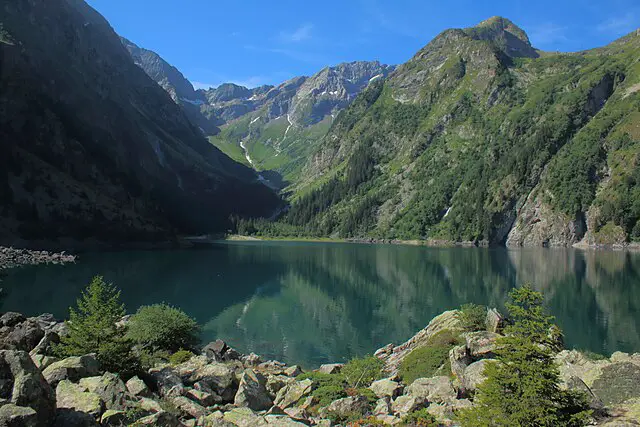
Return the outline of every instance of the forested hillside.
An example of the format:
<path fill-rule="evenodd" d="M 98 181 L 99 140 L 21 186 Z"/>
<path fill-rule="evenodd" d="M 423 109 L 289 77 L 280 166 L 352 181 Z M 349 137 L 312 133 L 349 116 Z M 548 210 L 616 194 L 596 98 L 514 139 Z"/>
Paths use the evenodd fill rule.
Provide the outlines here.
<path fill-rule="evenodd" d="M 640 170 L 638 166 L 640 147 L 640 34 L 635 32 L 603 48 L 577 53 L 546 53 L 533 49 L 526 34 L 507 19 L 494 17 L 473 28 L 446 30 L 384 80 L 374 81 L 337 119 L 315 154 L 304 167 L 289 213 L 276 224 L 240 224 L 248 231 L 268 234 L 434 240 L 531 246 L 552 245 L 625 245 L 640 239 Z"/>

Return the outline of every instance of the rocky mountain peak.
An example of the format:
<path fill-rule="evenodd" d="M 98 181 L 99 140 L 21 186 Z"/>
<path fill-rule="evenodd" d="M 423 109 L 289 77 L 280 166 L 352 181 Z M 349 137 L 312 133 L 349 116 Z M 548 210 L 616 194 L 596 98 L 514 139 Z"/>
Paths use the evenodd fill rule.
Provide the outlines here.
<path fill-rule="evenodd" d="M 467 35 L 477 40 L 483 40 L 491 42 L 498 48 L 510 57 L 525 57 L 534 58 L 540 56 L 531 45 L 529 38 L 525 31 L 506 18 L 495 16 L 480 23 L 474 27 L 468 28 L 464 30 Z"/>

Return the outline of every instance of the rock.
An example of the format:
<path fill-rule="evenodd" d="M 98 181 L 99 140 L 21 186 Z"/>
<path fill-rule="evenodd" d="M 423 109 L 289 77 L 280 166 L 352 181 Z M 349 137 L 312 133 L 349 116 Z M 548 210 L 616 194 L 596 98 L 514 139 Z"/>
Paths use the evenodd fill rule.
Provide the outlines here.
<path fill-rule="evenodd" d="M 242 408 L 235 408 L 225 413 L 224 414 L 224 420 L 236 426 L 241 427 L 246 427 L 261 426 L 266 425 L 266 422 L 262 419 L 249 408 L 244 407 Z"/>
<path fill-rule="evenodd" d="M 377 350 L 374 354 L 374 356 L 379 358 L 384 359 L 389 356 L 393 353 L 394 345 L 392 344 L 387 344 L 387 345 Z"/>
<path fill-rule="evenodd" d="M 324 413 L 330 416 L 336 416 L 341 419 L 352 417 L 355 414 L 359 414 L 363 415 L 369 410 L 369 401 L 363 396 L 356 396 L 352 397 L 348 397 L 336 400 L 332 402 L 324 409 Z"/>
<path fill-rule="evenodd" d="M 383 425 L 387 426 L 391 426 L 402 423 L 401 422 L 401 418 L 396 417 L 392 415 L 386 415 L 382 414 L 384 415 L 378 415 L 374 418 L 379 421 L 383 423 Z"/>
<path fill-rule="evenodd" d="M 115 374 L 107 372 L 101 376 L 84 378 L 80 380 L 79 385 L 83 387 L 88 391 L 97 394 L 105 404 L 106 409 L 121 410 L 126 410 L 133 398 L 128 391 L 122 380 Z"/>
<path fill-rule="evenodd" d="M 439 404 L 430 404 L 427 408 L 427 412 L 432 415 L 438 420 L 441 425 L 451 426 L 454 422 L 452 420 L 455 416 L 451 406 L 447 405 Z"/>
<path fill-rule="evenodd" d="M 391 414 L 392 409 L 391 408 L 391 403 L 392 399 L 388 396 L 385 396 L 381 398 L 376 402 L 376 405 L 373 411 L 373 415 L 377 416 L 378 415 L 387 415 Z"/>
<path fill-rule="evenodd" d="M 274 404 L 270 397 L 266 388 L 266 378 L 261 374 L 247 368 L 242 375 L 237 393 L 236 393 L 234 401 L 235 405 L 241 407 L 248 407 L 251 409 L 256 411 L 269 409 Z"/>
<path fill-rule="evenodd" d="M 37 345 L 30 351 L 30 355 L 52 355 L 52 345 L 60 342 L 60 337 L 57 332 L 51 331 L 45 331 L 44 335 Z"/>
<path fill-rule="evenodd" d="M 303 422 L 297 421 L 292 419 L 287 416 L 277 415 L 267 415 L 263 418 L 266 425 L 274 427 L 304 427 L 309 425 Z"/>
<path fill-rule="evenodd" d="M 369 389 L 371 389 L 378 398 L 382 398 L 388 396 L 393 399 L 402 393 L 403 388 L 398 382 L 387 379 L 381 379 L 372 383 Z"/>
<path fill-rule="evenodd" d="M 99 374 L 99 365 L 94 354 L 75 357 L 71 357 L 55 362 L 46 368 L 43 372 L 43 376 L 50 385 L 54 387 L 61 381 L 67 379 L 73 382 L 76 382 L 85 377 L 95 376 Z"/>
<path fill-rule="evenodd" d="M 483 382 L 486 378 L 484 371 L 488 363 L 497 363 L 493 360 L 489 359 L 485 359 L 473 363 L 467 367 L 464 371 L 463 376 L 461 381 L 463 390 L 466 394 L 475 392 L 477 386 Z"/>
<path fill-rule="evenodd" d="M 224 420 L 224 415 L 221 411 L 216 411 L 216 412 L 205 417 L 203 424 L 204 424 L 204 427 L 234 427 L 234 425 Z"/>
<path fill-rule="evenodd" d="M 38 424 L 38 415 L 35 410 L 29 407 L 19 406 L 12 404 L 6 404 L 0 407 L 0 426 L 7 427 L 37 427 L 42 424 Z"/>
<path fill-rule="evenodd" d="M 38 324 L 38 323 L 30 319 L 26 319 L 10 327 L 8 326 L 0 328 L 0 348 L 7 350 L 20 350 L 29 352 L 39 343 L 44 336 L 44 331 Z M 12 318 L 9 323 L 12 323 L 17 318 Z"/>
<path fill-rule="evenodd" d="M 27 353 L 23 351 L 9 350 L 1 350 L 0 355 L 0 398 L 5 399 L 5 402 L 21 407 L 30 408 L 36 412 L 38 425 L 44 425 L 54 418 L 55 408 L 55 394 Z M 13 410 L 14 414 L 19 414 L 26 422 L 30 417 L 25 410 L 10 408 L 5 411 Z M 12 417 L 10 413 L 6 411 L 5 416 Z"/>
<path fill-rule="evenodd" d="M 162 368 L 152 368 L 149 372 L 154 385 L 161 397 L 172 397 L 184 395 L 185 389 L 181 377 L 170 367 L 164 367 Z"/>
<path fill-rule="evenodd" d="M 71 409 L 60 408 L 57 412 L 54 423 L 54 427 L 98 427 L 99 425 L 95 418 L 89 414 Z"/>
<path fill-rule="evenodd" d="M 457 398 L 457 393 L 447 376 L 437 376 L 439 377 L 427 378 L 420 378 L 415 380 L 407 389 L 406 394 L 413 396 L 421 400 L 425 400 L 431 403 L 449 403 Z"/>
<path fill-rule="evenodd" d="M 20 323 L 24 322 L 26 319 L 26 317 L 20 313 L 14 312 L 5 312 L 0 318 L 0 325 L 4 327 L 13 327 Z"/>
<path fill-rule="evenodd" d="M 304 397 L 311 394 L 313 382 L 309 379 L 301 381 L 297 381 L 287 385 L 280 390 L 277 394 L 274 404 L 283 409 L 290 407 Z"/>
<path fill-rule="evenodd" d="M 492 308 L 487 311 L 487 315 L 486 320 L 487 331 L 495 333 L 501 333 L 504 327 L 505 322 L 503 316 L 494 308 Z"/>
<path fill-rule="evenodd" d="M 186 417 L 192 417 L 197 419 L 205 416 L 209 414 L 206 408 L 184 396 L 178 396 L 167 399 Z"/>
<path fill-rule="evenodd" d="M 242 363 L 246 365 L 247 366 L 253 366 L 260 365 L 262 362 L 261 357 L 254 353 L 252 353 L 248 355 L 241 358 Z"/>
<path fill-rule="evenodd" d="M 268 375 L 267 378 L 266 387 L 267 391 L 272 399 L 275 399 L 275 397 L 280 390 L 287 385 L 295 382 L 295 379 L 287 376 L 281 375 Z"/>
<path fill-rule="evenodd" d="M 301 367 L 296 365 L 285 369 L 284 374 L 290 377 L 296 377 L 301 374 L 303 373 L 303 371 Z"/>
<path fill-rule="evenodd" d="M 629 400 L 640 398 L 640 367 L 630 362 L 619 362 L 610 364 L 602 369 L 602 373 L 593 383 L 591 388 L 592 392 L 602 400 L 606 406 L 621 404 Z"/>
<path fill-rule="evenodd" d="M 219 362 L 235 360 L 239 360 L 242 356 L 242 355 L 232 348 L 229 347 L 223 340 L 217 340 L 208 344 L 203 348 L 202 353 L 204 355 L 210 360 Z"/>
<path fill-rule="evenodd" d="M 295 420 L 305 421 L 308 419 L 309 415 L 306 409 L 299 407 L 291 407 L 284 410 L 284 413 L 291 418 Z"/>
<path fill-rule="evenodd" d="M 42 371 L 52 364 L 60 360 L 54 357 L 53 357 L 40 354 L 36 354 L 30 356 L 32 360 L 38 369 Z"/>
<path fill-rule="evenodd" d="M 203 406 L 206 407 L 222 402 L 222 399 L 218 396 L 214 394 L 207 392 L 195 389 L 191 389 L 186 392 L 185 396 Z"/>
<path fill-rule="evenodd" d="M 160 412 L 164 411 L 163 410 L 160 404 L 155 400 L 149 398 L 143 397 L 141 397 L 137 403 L 138 403 L 138 407 L 144 411 L 155 413 Z"/>
<path fill-rule="evenodd" d="M 199 382 L 205 383 L 217 394 L 222 397 L 224 402 L 229 402 L 233 401 L 238 387 L 238 382 L 236 372 L 240 370 L 240 366 L 238 362 L 225 363 L 215 362 L 210 362 L 205 356 L 196 356 L 189 361 L 175 367 L 176 371 L 182 380 L 187 386 Z"/>
<path fill-rule="evenodd" d="M 104 405 L 98 394 L 86 391 L 82 386 L 73 383 L 68 380 L 61 380 L 56 389 L 56 404 L 58 409 L 70 409 L 76 411 L 85 413 L 90 415 L 97 419 L 102 413 L 104 409 Z"/>
<path fill-rule="evenodd" d="M 424 399 L 420 399 L 414 396 L 406 395 L 402 395 L 392 402 L 391 411 L 396 415 L 401 418 L 409 414 L 410 413 L 423 408 L 427 405 Z"/>
<path fill-rule="evenodd" d="M 125 412 L 123 411 L 108 409 L 103 414 L 101 418 L 100 422 L 102 426 L 109 426 L 118 427 L 122 426 L 127 425 L 127 417 Z"/>
<path fill-rule="evenodd" d="M 145 382 L 135 375 L 134 377 L 130 378 L 126 383 L 126 387 L 128 391 L 132 396 L 139 397 L 150 397 L 152 394 Z"/>
<path fill-rule="evenodd" d="M 165 427 L 181 427 L 181 424 L 177 418 L 177 417 L 167 412 L 160 412 L 139 419 L 135 422 L 135 426 L 142 426 Z"/>
<path fill-rule="evenodd" d="M 452 372 L 457 379 L 462 380 L 464 371 L 473 361 L 471 357 L 468 353 L 467 347 L 464 345 L 460 345 L 462 346 L 457 346 L 451 349 L 449 353 L 449 358 Z"/>
<path fill-rule="evenodd" d="M 330 374 L 335 374 L 340 373 L 341 370 L 344 365 L 345 364 L 322 364 L 317 371 L 321 373 Z"/>
<path fill-rule="evenodd" d="M 480 331 L 476 332 L 472 332 L 464 334 L 464 337 L 466 341 L 466 345 L 469 354 L 474 360 L 491 358 L 495 356 L 494 353 L 497 347 L 496 341 L 501 336 L 496 333 L 485 331 Z"/>
<path fill-rule="evenodd" d="M 317 398 L 313 396 L 308 396 L 303 403 L 299 405 L 299 407 L 308 411 L 312 409 L 311 408 L 319 403 Z"/>

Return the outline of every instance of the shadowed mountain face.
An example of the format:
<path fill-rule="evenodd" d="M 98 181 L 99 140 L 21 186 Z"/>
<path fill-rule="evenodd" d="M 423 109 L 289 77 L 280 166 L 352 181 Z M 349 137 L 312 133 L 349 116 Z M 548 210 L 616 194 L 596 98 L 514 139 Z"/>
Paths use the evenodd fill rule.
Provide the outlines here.
<path fill-rule="evenodd" d="M 0 244 L 62 245 L 70 241 L 88 244 L 126 242 L 165 239 L 177 231 L 187 233 L 224 230 L 230 214 L 269 215 L 280 202 L 269 189 L 257 182 L 253 171 L 234 162 L 210 145 L 168 94 L 137 67 L 108 23 L 82 0 L 1 0 L 0 4 L 2 31 L 0 39 L 0 143 L 3 153 L 0 159 Z"/>

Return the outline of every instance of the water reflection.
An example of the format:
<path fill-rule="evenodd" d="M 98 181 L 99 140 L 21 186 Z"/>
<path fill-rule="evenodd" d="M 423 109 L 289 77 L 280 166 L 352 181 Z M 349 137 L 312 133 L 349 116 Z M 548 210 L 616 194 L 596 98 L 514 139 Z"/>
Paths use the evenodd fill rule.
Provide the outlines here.
<path fill-rule="evenodd" d="M 48 311 L 62 317 L 92 275 L 99 273 L 119 285 L 126 304 L 132 310 L 142 304 L 165 301 L 182 308 L 204 325 L 204 339 L 223 338 L 242 351 L 250 351 L 289 362 L 312 366 L 328 361 L 344 360 L 354 355 L 368 353 L 389 342 L 401 342 L 425 325 L 434 316 L 468 301 L 501 307 L 509 290 L 517 284 L 530 283 L 544 292 L 550 309 L 565 332 L 569 346 L 607 353 L 618 350 L 639 352 L 640 256 L 634 253 L 538 249 L 508 250 L 502 249 L 428 248 L 401 246 L 291 243 L 230 243 L 199 251 L 135 252 L 85 255 L 77 265 L 33 267 L 11 272 L 3 285 L 8 291 L 2 308 L 33 314 Z"/>

